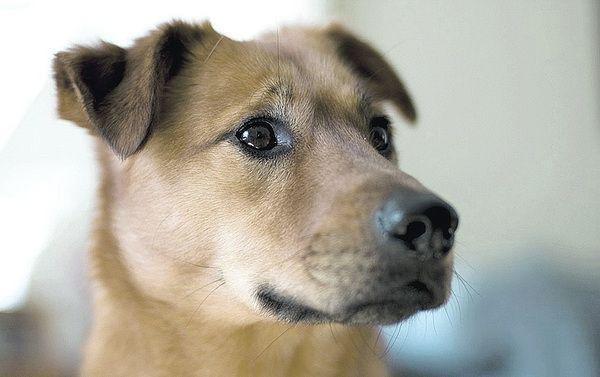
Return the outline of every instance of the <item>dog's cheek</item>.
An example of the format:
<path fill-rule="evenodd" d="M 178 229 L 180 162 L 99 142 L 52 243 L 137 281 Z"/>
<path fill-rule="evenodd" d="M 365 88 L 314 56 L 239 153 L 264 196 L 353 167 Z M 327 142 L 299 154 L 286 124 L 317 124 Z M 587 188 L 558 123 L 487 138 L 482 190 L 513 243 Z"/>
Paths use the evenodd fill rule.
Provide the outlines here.
<path fill-rule="evenodd" d="M 248 231 L 248 225 L 243 221 L 243 217 L 237 217 L 233 216 L 219 226 L 215 236 L 217 253 L 215 256 L 215 262 L 221 270 L 225 281 L 235 296 L 235 299 L 243 303 L 251 309 L 254 305 L 255 288 L 258 284 L 258 277 L 268 263 L 257 250 L 262 250 L 265 246 Z"/>

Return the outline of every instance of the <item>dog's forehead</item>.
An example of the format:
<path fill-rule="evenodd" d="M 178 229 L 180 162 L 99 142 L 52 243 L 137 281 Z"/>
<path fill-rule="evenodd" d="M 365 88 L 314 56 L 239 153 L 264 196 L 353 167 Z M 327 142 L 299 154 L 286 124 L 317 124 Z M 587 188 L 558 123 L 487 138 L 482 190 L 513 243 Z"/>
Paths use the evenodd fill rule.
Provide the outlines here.
<path fill-rule="evenodd" d="M 288 37 L 283 34 L 279 38 L 240 42 L 227 39 L 219 42 L 208 57 L 199 56 L 181 82 L 180 89 L 174 91 L 171 123 L 185 124 L 185 137 L 195 144 L 202 145 L 218 140 L 224 133 L 231 132 L 251 117 L 269 115 L 285 118 L 300 133 L 311 127 L 329 124 L 328 119 L 344 120 L 351 124 L 364 125 L 371 107 L 370 96 L 357 77 L 336 55 L 333 48 L 303 34 L 292 34 Z"/>
<path fill-rule="evenodd" d="M 278 74 L 280 74 L 280 67 L 282 60 L 287 67 L 286 78 L 293 88 L 297 88 L 303 98 L 311 99 L 312 103 L 318 108 L 324 105 L 331 108 L 341 108 L 347 105 L 352 110 L 363 110 L 357 105 L 365 105 L 367 101 L 366 90 L 356 76 L 340 58 L 335 47 L 318 29 L 302 28 L 287 28 L 279 32 L 271 33 L 262 37 L 257 43 L 267 49 L 271 55 L 276 55 L 278 67 Z"/>

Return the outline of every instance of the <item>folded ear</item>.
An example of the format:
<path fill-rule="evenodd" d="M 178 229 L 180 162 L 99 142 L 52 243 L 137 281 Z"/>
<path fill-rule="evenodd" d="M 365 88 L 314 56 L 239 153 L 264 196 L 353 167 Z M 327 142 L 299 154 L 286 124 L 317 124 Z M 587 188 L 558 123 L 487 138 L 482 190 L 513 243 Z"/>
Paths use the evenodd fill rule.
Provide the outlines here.
<path fill-rule="evenodd" d="M 135 42 L 131 48 L 125 49 L 109 43 L 103 42 L 93 47 L 77 47 L 57 54 L 54 61 L 54 69 L 58 98 L 58 113 L 62 118 L 73 121 L 81 126 L 89 128 L 103 138 L 118 156 L 125 158 L 136 152 L 144 143 L 150 134 L 160 113 L 161 103 L 165 86 L 180 70 L 190 55 L 190 50 L 195 43 L 200 43 L 211 33 L 216 34 L 209 24 L 193 25 L 181 22 L 172 22 L 161 27 Z"/>
<path fill-rule="evenodd" d="M 378 96 L 391 100 L 398 109 L 409 121 L 414 122 L 417 116 L 415 108 L 412 101 L 403 84 L 393 69 L 383 56 L 367 43 L 358 38 L 341 26 L 337 24 L 332 24 L 326 28 L 325 32 L 328 38 L 332 40 L 336 47 L 338 55 L 360 76 L 361 76 Z"/>

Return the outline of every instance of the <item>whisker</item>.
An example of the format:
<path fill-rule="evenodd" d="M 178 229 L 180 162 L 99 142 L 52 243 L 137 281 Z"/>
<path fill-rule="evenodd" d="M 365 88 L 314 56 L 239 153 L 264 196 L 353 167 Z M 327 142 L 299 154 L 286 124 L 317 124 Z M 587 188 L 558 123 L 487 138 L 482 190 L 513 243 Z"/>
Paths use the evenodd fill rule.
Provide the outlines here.
<path fill-rule="evenodd" d="M 338 348 L 341 348 L 342 346 L 338 340 L 338 339 L 334 333 L 334 331 L 331 323 L 328 323 L 330 330 L 332 336 Z M 354 360 L 358 360 L 359 354 L 360 354 L 360 350 L 357 349 L 356 345 L 352 342 L 354 347 L 357 352 L 356 354 L 350 354 L 351 358 Z M 350 339 L 352 338 L 351 336 Z"/>
<path fill-rule="evenodd" d="M 266 271 L 275 266 L 276 265 L 278 265 L 286 263 L 290 261 L 299 254 L 305 250 L 305 248 L 299 248 L 293 252 L 289 255 L 282 259 L 276 259 L 270 263 L 263 266 L 262 271 Z"/>
<path fill-rule="evenodd" d="M 378 356 L 376 352 L 371 346 L 365 338 L 363 333 L 362 333 L 361 329 L 358 329 L 358 332 L 360 337 L 362 341 L 367 347 L 375 357 L 379 357 Z"/>
<path fill-rule="evenodd" d="M 223 281 L 223 282 L 209 292 L 209 293 L 199 304 L 191 315 L 186 324 L 185 327 L 186 328 L 189 326 L 193 318 L 199 310 L 203 303 L 219 288 L 225 284 L 225 281 Z"/>
<path fill-rule="evenodd" d="M 379 340 L 382 332 L 382 328 L 380 325 L 375 341 L 375 346 L 377 346 Z"/>
<path fill-rule="evenodd" d="M 398 328 L 399 324 L 400 323 L 396 324 L 393 331 L 392 332 L 391 336 L 388 337 L 386 344 L 382 353 L 382 357 L 385 357 L 387 351 L 390 346 L 392 340 L 395 335 L 396 331 L 398 331 Z"/>
<path fill-rule="evenodd" d="M 330 322 L 328 323 L 329 327 L 332 337 L 334 340 L 334 341 L 338 346 L 339 348 L 339 344 L 337 339 L 333 331 L 333 328 L 331 323 Z"/>
<path fill-rule="evenodd" d="M 462 246 L 466 247 L 467 246 L 463 241 L 456 239 L 455 238 L 454 242 L 459 245 Z"/>
<path fill-rule="evenodd" d="M 403 340 L 402 341 L 401 345 L 400 343 L 400 348 L 401 348 L 405 345 L 408 338 L 410 327 L 407 327 L 406 331 L 407 330 Z"/>
<path fill-rule="evenodd" d="M 454 251 L 454 254 L 464 262 L 471 270 L 476 271 L 474 267 L 461 255 L 458 252 Z"/>
<path fill-rule="evenodd" d="M 402 327 L 402 323 L 398 323 L 397 326 L 397 332 L 395 329 L 394 334 L 390 339 L 390 341 L 386 347 L 382 356 L 385 357 L 387 356 L 392 349 L 394 344 L 398 337 L 401 332 Z"/>
<path fill-rule="evenodd" d="M 479 292 L 459 274 L 456 270 L 457 269 L 453 269 L 455 275 L 463 285 L 467 291 L 471 290 L 476 294 L 479 296 L 481 296 Z"/>
<path fill-rule="evenodd" d="M 453 289 L 450 289 L 451 294 L 454 298 L 454 300 L 456 303 L 459 313 L 459 320 L 462 320 L 462 310 L 459 298 L 456 294 Z"/>
<path fill-rule="evenodd" d="M 184 298 L 188 298 L 189 297 L 195 293 L 213 284 L 223 280 L 223 278 L 221 277 L 211 282 L 196 288 L 189 293 L 184 296 Z"/>
<path fill-rule="evenodd" d="M 451 327 L 453 328 L 453 323 L 450 317 L 447 309 L 445 305 L 444 307 L 444 311 L 447 318 Z"/>
<path fill-rule="evenodd" d="M 258 358 L 264 354 L 272 345 L 294 326 L 294 324 L 293 324 L 288 327 L 281 333 L 268 344 L 259 354 L 255 357 L 254 362 L 256 362 Z"/>
<path fill-rule="evenodd" d="M 350 341 L 353 346 L 353 347 L 357 353 L 357 355 L 360 355 L 361 351 L 357 344 L 356 344 L 354 340 L 354 336 L 350 335 L 352 336 L 349 336 Z"/>
<path fill-rule="evenodd" d="M 171 256 L 173 259 L 182 263 L 184 263 L 195 267 L 207 269 L 219 269 L 219 267 L 203 265 L 198 264 L 184 260 L 176 258 L 175 258 Z M 168 254 L 164 254 L 163 252 L 163 255 L 169 256 Z"/>
<path fill-rule="evenodd" d="M 166 220 L 172 213 L 169 212 L 159 223 L 154 233 L 154 235 L 151 244 L 151 248 L 153 249 L 155 245 L 156 238 L 160 229 L 162 225 Z"/>
<path fill-rule="evenodd" d="M 210 58 L 213 54 L 217 47 L 224 38 L 224 36 L 220 36 L 220 37 L 210 51 L 208 55 L 204 61 L 203 64 L 207 63 Z"/>

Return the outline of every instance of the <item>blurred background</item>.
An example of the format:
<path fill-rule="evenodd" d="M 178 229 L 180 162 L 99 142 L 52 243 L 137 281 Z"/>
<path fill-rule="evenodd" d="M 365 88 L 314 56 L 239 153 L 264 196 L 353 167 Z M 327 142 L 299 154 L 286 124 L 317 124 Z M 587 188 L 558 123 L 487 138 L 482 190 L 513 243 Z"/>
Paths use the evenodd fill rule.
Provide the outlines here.
<path fill-rule="evenodd" d="M 80 350 L 90 319 L 85 253 L 97 179 L 90 138 L 84 131 L 56 118 L 50 67 L 52 54 L 74 43 L 89 43 L 101 38 L 124 46 L 161 22 L 176 18 L 192 20 L 210 19 L 217 30 L 235 39 L 248 39 L 266 29 L 289 23 L 322 24 L 334 19 L 342 22 L 381 50 L 402 75 L 418 106 L 420 117 L 416 128 L 397 123 L 397 141 L 402 168 L 451 201 L 462 215 L 457 248 L 457 273 L 452 300 L 445 309 L 420 314 L 402 325 L 385 328 L 390 362 L 398 376 L 600 376 L 600 2 L 591 0 L 542 0 L 378 1 L 373 0 L 217 1 L 189 1 L 147 2 L 142 6 L 124 1 L 0 1 L 0 40 L 3 51 L 0 67 L 0 104 L 2 119 L 0 123 L 0 376 L 67 376 L 76 374 Z"/>

